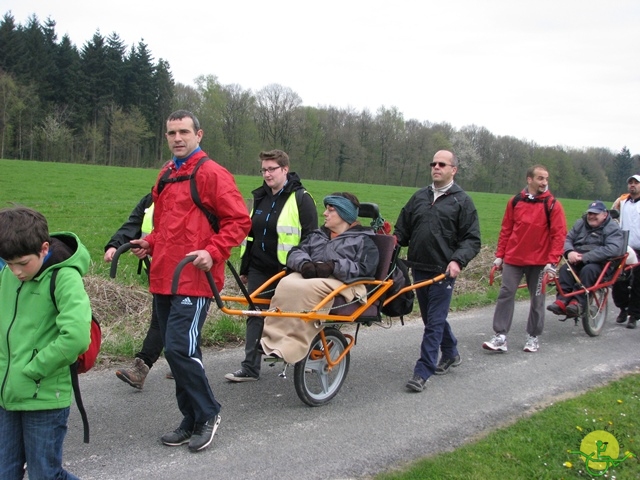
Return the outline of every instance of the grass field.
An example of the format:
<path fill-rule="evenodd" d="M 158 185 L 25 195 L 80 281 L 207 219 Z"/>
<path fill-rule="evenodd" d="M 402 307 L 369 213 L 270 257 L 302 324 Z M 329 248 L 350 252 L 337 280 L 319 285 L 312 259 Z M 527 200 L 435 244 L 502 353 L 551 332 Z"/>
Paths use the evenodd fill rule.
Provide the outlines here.
<path fill-rule="evenodd" d="M 99 272 L 104 273 L 106 268 L 101 262 L 104 246 L 111 236 L 124 221 L 142 196 L 148 192 L 156 180 L 157 170 L 11 160 L 0 160 L 0 167 L 3 173 L 0 177 L 0 206 L 4 207 L 14 203 L 31 207 L 40 211 L 47 217 L 52 231 L 72 231 L 78 234 L 89 250 Z M 381 215 L 393 224 L 403 206 L 414 192 L 413 188 L 392 186 L 333 182 L 303 179 L 303 183 L 315 198 L 319 214 L 323 212 L 322 197 L 336 191 L 349 191 L 357 195 L 361 201 L 372 202 L 379 204 Z M 470 192 L 479 213 L 483 245 L 492 245 L 496 243 L 502 217 L 507 201 L 511 195 Z M 588 200 L 561 199 L 570 226 L 586 209 Z M 262 178 L 257 176 L 236 176 L 236 182 L 245 199 L 251 197 L 250 192 L 261 184 Z"/>

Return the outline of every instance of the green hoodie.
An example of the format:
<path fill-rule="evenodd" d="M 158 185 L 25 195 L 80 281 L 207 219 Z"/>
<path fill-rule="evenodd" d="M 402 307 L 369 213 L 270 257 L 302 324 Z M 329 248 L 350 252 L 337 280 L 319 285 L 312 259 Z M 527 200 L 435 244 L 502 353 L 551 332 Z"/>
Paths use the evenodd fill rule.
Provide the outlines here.
<path fill-rule="evenodd" d="M 69 366 L 89 347 L 91 312 L 89 299 L 83 285 L 82 276 L 87 273 L 90 261 L 89 253 L 75 234 L 67 232 L 51 234 L 50 256 L 46 259 L 40 272 L 30 281 L 20 282 L 7 267 L 0 271 L 0 407 L 10 411 L 33 411 L 65 408 L 71 405 L 72 389 Z M 53 304 L 50 293 L 50 280 L 53 269 L 59 269 L 56 281 L 55 294 L 58 310 Z"/>

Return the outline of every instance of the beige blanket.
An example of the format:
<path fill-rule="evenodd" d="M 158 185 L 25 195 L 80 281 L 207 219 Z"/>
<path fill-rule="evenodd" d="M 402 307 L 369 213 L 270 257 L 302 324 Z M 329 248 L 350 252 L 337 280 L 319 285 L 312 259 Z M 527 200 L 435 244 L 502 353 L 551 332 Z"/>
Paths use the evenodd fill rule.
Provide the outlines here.
<path fill-rule="evenodd" d="M 306 355 L 313 339 L 322 327 L 317 328 L 312 321 L 307 322 L 297 317 L 279 317 L 267 316 L 265 320 L 261 344 L 264 351 L 267 355 L 276 355 L 282 358 L 288 363 L 295 363 L 303 359 Z M 344 283 L 332 277 L 328 278 L 321 278 L 305 279 L 298 273 L 292 273 L 281 280 L 277 287 L 271 302 L 271 308 L 278 308 L 283 312 L 300 312 L 309 311 L 332 291 Z M 341 294 L 349 303 L 357 298 L 362 303 L 366 302 L 366 288 L 363 284 L 343 290 Z M 323 312 L 327 311 L 332 305 L 332 300 L 323 308 Z"/>

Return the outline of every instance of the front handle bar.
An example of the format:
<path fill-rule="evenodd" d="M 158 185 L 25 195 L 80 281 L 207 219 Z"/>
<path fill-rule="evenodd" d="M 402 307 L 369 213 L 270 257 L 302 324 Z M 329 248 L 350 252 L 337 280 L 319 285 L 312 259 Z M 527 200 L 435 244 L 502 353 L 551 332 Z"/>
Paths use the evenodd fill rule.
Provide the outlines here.
<path fill-rule="evenodd" d="M 111 262 L 110 272 L 110 276 L 113 280 L 116 276 L 118 264 L 118 261 L 121 254 L 135 247 L 135 245 L 131 243 L 125 243 L 118 248 L 114 254 L 113 258 Z M 150 266 L 149 256 L 148 256 L 141 260 L 143 261 L 148 273 Z"/>
<path fill-rule="evenodd" d="M 193 262 L 197 257 L 196 255 L 189 255 L 180 261 L 177 266 L 173 276 L 171 290 L 172 295 L 176 295 L 178 290 L 180 275 L 184 267 L 188 264 Z M 210 271 L 206 271 L 208 272 L 204 272 L 213 294 L 213 297 L 219 309 L 223 309 L 224 305 L 214 281 L 213 277 Z"/>

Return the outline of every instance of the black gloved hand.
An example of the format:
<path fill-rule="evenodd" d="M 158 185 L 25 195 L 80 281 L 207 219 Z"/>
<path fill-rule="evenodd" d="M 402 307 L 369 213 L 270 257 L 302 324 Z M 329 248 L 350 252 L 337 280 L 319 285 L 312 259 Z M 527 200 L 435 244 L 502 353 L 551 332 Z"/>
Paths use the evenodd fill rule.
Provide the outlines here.
<path fill-rule="evenodd" d="M 333 260 L 328 262 L 316 262 L 315 265 L 317 276 L 319 278 L 328 278 L 333 272 L 334 268 L 334 264 Z"/>
<path fill-rule="evenodd" d="M 313 262 L 308 262 L 303 264 L 300 271 L 301 275 L 306 279 L 315 278 L 317 277 L 316 266 Z"/>

